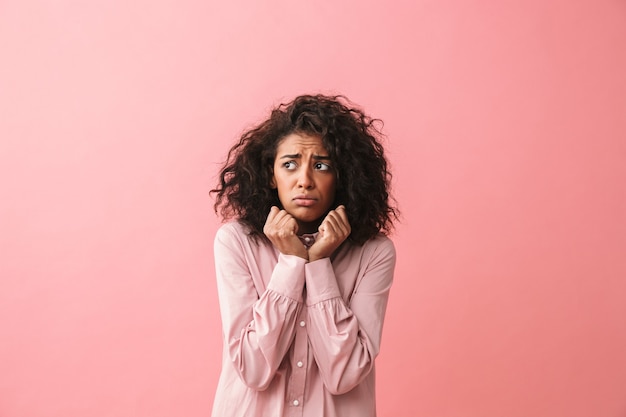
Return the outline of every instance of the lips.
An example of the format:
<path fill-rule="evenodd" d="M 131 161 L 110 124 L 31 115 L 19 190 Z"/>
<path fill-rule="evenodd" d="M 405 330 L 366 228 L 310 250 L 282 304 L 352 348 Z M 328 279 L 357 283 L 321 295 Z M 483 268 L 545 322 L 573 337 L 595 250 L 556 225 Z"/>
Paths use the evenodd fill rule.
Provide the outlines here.
<path fill-rule="evenodd" d="M 314 198 L 306 195 L 296 195 L 298 196 L 294 197 L 292 201 L 297 205 L 299 206 L 308 207 L 314 205 L 317 201 L 318 200 Z"/>

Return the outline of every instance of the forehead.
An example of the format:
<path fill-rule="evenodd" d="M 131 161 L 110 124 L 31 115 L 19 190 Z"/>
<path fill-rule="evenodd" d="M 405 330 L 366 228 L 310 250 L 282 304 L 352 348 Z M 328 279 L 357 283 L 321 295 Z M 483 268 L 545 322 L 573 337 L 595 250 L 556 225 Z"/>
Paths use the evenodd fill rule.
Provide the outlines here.
<path fill-rule="evenodd" d="M 291 133 L 279 141 L 277 148 L 277 156 L 287 153 L 288 154 L 314 153 L 320 155 L 327 155 L 328 153 L 320 136 L 302 134 L 300 133 Z"/>

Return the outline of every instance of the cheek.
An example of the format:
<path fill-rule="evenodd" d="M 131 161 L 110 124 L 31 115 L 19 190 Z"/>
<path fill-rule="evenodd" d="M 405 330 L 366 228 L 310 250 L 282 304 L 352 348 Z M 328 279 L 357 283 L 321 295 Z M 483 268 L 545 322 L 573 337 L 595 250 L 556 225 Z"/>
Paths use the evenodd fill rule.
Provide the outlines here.
<path fill-rule="evenodd" d="M 326 192 L 330 197 L 334 197 L 336 190 L 336 181 L 334 178 L 330 178 L 332 179 L 327 180 L 324 185 Z"/>
<path fill-rule="evenodd" d="M 275 187 L 278 191 L 279 194 L 282 194 L 287 193 L 293 188 L 291 182 L 288 177 L 282 176 L 274 176 L 274 179 Z"/>

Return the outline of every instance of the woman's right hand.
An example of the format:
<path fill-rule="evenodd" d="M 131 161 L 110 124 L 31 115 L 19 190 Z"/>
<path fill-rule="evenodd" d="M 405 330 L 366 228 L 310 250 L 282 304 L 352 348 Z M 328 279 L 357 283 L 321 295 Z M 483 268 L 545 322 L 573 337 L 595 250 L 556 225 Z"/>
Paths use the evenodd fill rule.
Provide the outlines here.
<path fill-rule="evenodd" d="M 282 253 L 286 255 L 294 255 L 308 260 L 308 251 L 297 235 L 298 227 L 296 220 L 288 213 L 284 210 L 280 210 L 277 206 L 272 206 L 263 229 L 263 232 L 273 245 Z"/>

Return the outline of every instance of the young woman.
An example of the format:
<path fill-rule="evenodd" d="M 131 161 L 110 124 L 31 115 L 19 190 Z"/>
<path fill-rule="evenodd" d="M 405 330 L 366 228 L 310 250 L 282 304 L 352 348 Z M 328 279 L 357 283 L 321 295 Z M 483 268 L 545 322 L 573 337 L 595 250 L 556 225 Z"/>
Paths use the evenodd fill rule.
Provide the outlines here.
<path fill-rule="evenodd" d="M 229 153 L 217 186 L 215 208 L 227 222 L 218 231 L 215 238 L 215 261 L 224 340 L 222 371 L 213 407 L 213 417 L 273 417 L 277 416 L 328 417 L 367 417 L 376 415 L 374 362 L 380 348 L 383 322 L 395 264 L 395 247 L 386 236 L 397 216 L 389 194 L 390 174 L 374 121 L 342 97 L 312 96 L 305 95 L 275 108 L 268 119 L 245 133 Z"/>

